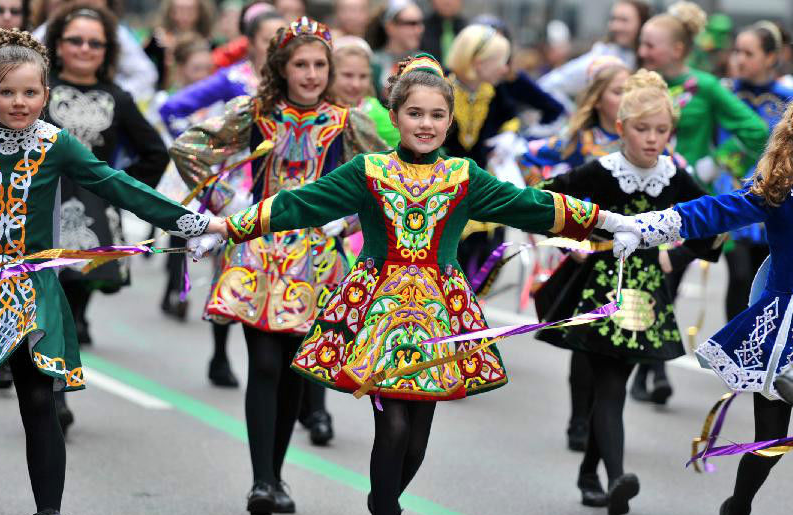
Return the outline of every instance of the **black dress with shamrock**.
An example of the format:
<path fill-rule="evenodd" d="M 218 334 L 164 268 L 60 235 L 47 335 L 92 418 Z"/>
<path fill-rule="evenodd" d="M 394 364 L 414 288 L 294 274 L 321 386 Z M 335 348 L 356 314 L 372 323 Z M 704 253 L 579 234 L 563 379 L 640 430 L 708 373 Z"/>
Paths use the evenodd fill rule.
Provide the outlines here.
<path fill-rule="evenodd" d="M 561 347 L 608 355 L 636 362 L 673 359 L 685 353 L 674 313 L 673 300 L 669 292 L 658 260 L 659 249 L 638 250 L 625 260 L 622 309 L 612 317 L 583 325 L 541 331 L 537 338 Z M 654 168 L 642 169 L 632 164 L 618 151 L 581 166 L 542 184 L 542 188 L 590 200 L 613 212 L 628 215 L 669 207 L 676 203 L 700 197 L 705 193 L 685 170 L 676 167 L 669 156 L 661 156 Z M 591 254 L 581 264 L 567 258 L 537 293 L 535 302 L 540 320 L 556 320 L 591 310 L 615 299 L 618 280 L 618 261 L 610 251 Z M 717 261 L 720 250 L 714 247 L 714 239 L 686 241 L 682 246 L 669 250 L 671 262 L 687 261 L 691 253 L 710 261 Z M 607 240 L 609 235 L 596 230 Z"/>

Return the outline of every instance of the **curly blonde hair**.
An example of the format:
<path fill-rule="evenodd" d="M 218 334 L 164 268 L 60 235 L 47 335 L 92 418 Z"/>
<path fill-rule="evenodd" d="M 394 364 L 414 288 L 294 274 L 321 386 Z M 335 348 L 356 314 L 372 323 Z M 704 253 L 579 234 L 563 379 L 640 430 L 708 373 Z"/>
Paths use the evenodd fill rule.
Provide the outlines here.
<path fill-rule="evenodd" d="M 660 23 L 666 26 L 671 32 L 673 39 L 677 42 L 683 42 L 686 57 L 693 48 L 695 39 L 699 32 L 707 25 L 707 16 L 704 10 L 694 3 L 687 1 L 678 1 L 670 6 L 666 12 L 655 16 L 648 21 L 648 23 Z"/>
<path fill-rule="evenodd" d="M 667 84 L 658 72 L 641 69 L 626 79 L 618 112 L 618 119 L 623 122 L 630 119 L 635 119 L 650 114 L 666 110 L 670 115 L 674 125 L 679 119 L 679 110 L 675 108 Z"/>
<path fill-rule="evenodd" d="M 34 64 L 40 68 L 42 84 L 46 89 L 48 83 L 48 77 L 49 61 L 46 47 L 34 38 L 27 32 L 16 29 L 0 29 L 0 82 L 4 79 L 8 73 L 23 64 L 30 63 Z"/>
<path fill-rule="evenodd" d="M 793 140 L 793 103 L 789 103 L 784 114 L 775 127 L 769 140 L 765 151 L 759 161 L 752 179 L 752 183 L 749 192 L 762 197 L 767 204 L 773 207 L 779 207 L 790 195 L 793 188 L 793 148 L 791 144 Z"/>

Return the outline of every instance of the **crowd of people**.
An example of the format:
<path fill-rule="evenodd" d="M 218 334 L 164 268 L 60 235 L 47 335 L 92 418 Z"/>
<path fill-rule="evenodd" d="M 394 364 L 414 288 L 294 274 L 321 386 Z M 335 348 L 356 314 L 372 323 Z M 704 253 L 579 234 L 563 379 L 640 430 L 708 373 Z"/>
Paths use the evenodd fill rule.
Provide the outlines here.
<path fill-rule="evenodd" d="M 675 299 L 684 272 L 695 259 L 716 262 L 724 253 L 730 275 L 725 310 L 729 324 L 695 351 L 732 390 L 754 392 L 756 440 L 782 439 L 787 433 L 793 397 L 792 278 L 789 263 L 793 187 L 791 39 L 781 23 L 764 19 L 733 31 L 728 18 L 683 0 L 656 14 L 643 0 L 616 0 L 611 8 L 607 33 L 586 52 L 566 61 L 550 59 L 547 68 L 522 69 L 508 23 L 490 14 L 465 19 L 463 0 L 431 0 L 429 14 L 411 0 L 391 0 L 377 9 L 366 0 L 337 0 L 328 23 L 310 18 L 303 0 L 246 1 L 164 0 L 150 31 L 131 30 L 117 0 L 0 0 L 0 158 L 3 210 L 0 388 L 16 387 L 26 437 L 28 465 L 38 515 L 59 514 L 65 474 L 65 435 L 76 418 L 66 401 L 68 392 L 85 388 L 78 347 L 94 342 L 87 307 L 96 293 L 115 294 L 133 282 L 127 260 L 114 260 L 86 272 L 81 261 L 54 269 L 12 268 L 27 256 L 53 247 L 84 251 L 125 245 L 121 208 L 170 233 L 169 248 L 186 248 L 194 259 L 212 255 L 214 275 L 202 318 L 210 323 L 213 346 L 207 377 L 216 388 L 240 387 L 226 350 L 231 327 L 242 326 L 248 358 L 244 403 L 253 478 L 245 506 L 253 515 L 297 511 L 281 471 L 296 422 L 309 429 L 312 445 L 327 445 L 335 431 L 325 401 L 326 389 L 370 394 L 375 427 L 367 508 L 375 515 L 400 514 L 399 499 L 421 466 L 429 441 L 436 402 L 487 392 L 507 384 L 505 364 L 490 337 L 478 298 L 498 270 L 492 258 L 505 241 L 505 227 L 564 239 L 552 274 L 532 291 L 539 319 L 549 322 L 587 316 L 616 301 L 622 308 L 611 316 L 538 332 L 537 339 L 571 350 L 568 448 L 583 455 L 577 478 L 583 504 L 623 515 L 640 489 L 639 477 L 624 470 L 624 407 L 628 393 L 637 401 L 665 404 L 674 392 L 663 364 L 686 353 L 675 316 Z M 720 515 L 745 515 L 778 457 L 743 455 L 732 494 L 720 508 Z M 161 306 L 163 314 L 187 322 L 186 258 L 170 252 Z M 768 273 L 760 293 L 748 301 L 756 271 Z M 624 262 L 625 289 L 614 272 Z M 583 253 L 577 239 L 601 250 Z M 601 461 L 607 474 L 605 488 L 597 471 Z"/>

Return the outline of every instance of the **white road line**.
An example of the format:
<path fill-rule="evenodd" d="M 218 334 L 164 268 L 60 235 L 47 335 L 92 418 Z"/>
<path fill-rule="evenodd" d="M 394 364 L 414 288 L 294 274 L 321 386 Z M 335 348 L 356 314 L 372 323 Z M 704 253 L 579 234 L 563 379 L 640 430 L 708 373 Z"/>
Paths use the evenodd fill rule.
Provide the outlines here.
<path fill-rule="evenodd" d="M 150 409 L 163 410 L 172 409 L 172 405 L 137 389 L 99 372 L 93 369 L 88 369 L 83 366 L 83 370 L 87 385 L 96 387 L 125 399 L 144 408 Z"/>
<path fill-rule="evenodd" d="M 501 324 L 509 325 L 526 324 L 533 324 L 538 322 L 537 318 L 530 316 L 522 315 L 509 310 L 502 309 L 487 305 L 483 305 L 483 309 L 487 320 Z M 698 372 L 710 375 L 712 376 L 713 372 L 700 366 L 699 362 L 694 356 L 686 355 L 668 362 L 669 365 L 679 368 Z"/>

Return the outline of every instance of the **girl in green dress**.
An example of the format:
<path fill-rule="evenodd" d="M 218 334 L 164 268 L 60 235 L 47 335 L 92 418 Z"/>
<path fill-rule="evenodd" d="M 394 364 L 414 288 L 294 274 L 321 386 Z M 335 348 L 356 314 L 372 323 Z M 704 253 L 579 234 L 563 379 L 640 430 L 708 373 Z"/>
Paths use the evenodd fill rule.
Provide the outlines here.
<path fill-rule="evenodd" d="M 66 130 L 62 130 L 39 119 L 48 99 L 46 48 L 25 32 L 0 30 L 0 185 L 3 197 L 0 207 L 0 263 L 5 263 L 55 246 L 53 211 L 60 177 L 66 177 L 122 208 L 137 214 L 147 221 L 183 237 L 197 236 L 208 230 L 217 230 L 220 224 L 204 215 L 194 213 L 160 195 L 149 187 L 100 161 Z M 54 403 L 53 390 L 79 390 L 85 387 L 74 323 L 67 301 L 53 269 L 3 276 L 0 280 L 0 363 L 10 362 L 25 432 L 28 467 L 38 514 L 57 514 L 60 507 L 65 477 L 65 446 Z"/>
<path fill-rule="evenodd" d="M 454 92 L 435 59 L 425 53 L 401 64 L 398 73 L 390 80 L 389 101 L 391 119 L 402 137 L 396 150 L 360 155 L 312 183 L 293 190 L 284 190 L 227 219 L 228 237 L 234 242 L 248 241 L 270 232 L 321 225 L 344 216 L 359 214 L 365 245 L 354 267 L 328 299 L 291 363 L 293 370 L 325 386 L 347 392 L 357 391 L 374 373 L 449 356 L 473 345 L 425 344 L 427 339 L 471 332 L 487 327 L 483 313 L 456 257 L 457 244 L 468 219 L 506 224 L 534 232 L 549 232 L 583 240 L 597 225 L 613 232 L 623 218 L 571 197 L 531 188 L 521 189 L 497 179 L 468 159 L 448 157 L 438 153 L 453 119 Z M 503 386 L 508 378 L 498 350 L 493 346 L 470 356 L 403 377 L 393 377 L 374 384 L 371 395 L 376 433 L 371 456 L 369 511 L 378 515 L 400 514 L 399 497 L 417 472 L 426 452 L 436 401 L 459 399 Z M 187 243 L 200 255 L 211 247 L 198 238 Z"/>

